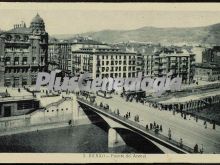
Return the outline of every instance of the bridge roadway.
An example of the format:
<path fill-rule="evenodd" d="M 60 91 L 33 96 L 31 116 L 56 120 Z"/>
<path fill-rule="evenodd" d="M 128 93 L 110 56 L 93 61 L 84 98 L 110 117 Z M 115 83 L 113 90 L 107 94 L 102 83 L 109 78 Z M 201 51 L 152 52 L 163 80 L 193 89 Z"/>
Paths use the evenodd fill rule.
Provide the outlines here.
<path fill-rule="evenodd" d="M 113 120 L 130 129 L 149 139 L 158 143 L 161 145 L 166 147 L 172 150 L 177 153 L 192 153 L 193 151 L 193 149 L 185 145 L 184 144 L 182 148 L 180 148 L 179 143 L 174 140 L 169 140 L 168 137 L 165 136 L 159 133 L 157 134 L 152 130 L 146 130 L 146 128 L 142 125 L 129 119 L 127 119 L 121 116 L 116 114 L 110 110 L 107 110 L 99 106 L 95 103 L 94 104 L 82 97 L 78 97 L 77 100 L 80 103 L 86 105 L 91 108 L 97 113 L 105 116 Z"/>
<path fill-rule="evenodd" d="M 214 131 L 211 124 L 207 122 L 207 129 L 203 124 L 204 120 L 198 120 L 198 122 L 195 121 L 194 117 L 187 116 L 187 119 L 185 120 L 181 117 L 180 113 L 173 115 L 172 111 L 160 110 L 157 108 L 153 108 L 146 104 L 144 105 L 140 103 L 136 103 L 135 101 L 131 102 L 126 102 L 124 99 L 117 95 L 113 95 L 113 98 L 109 99 L 99 97 L 95 98 L 98 105 L 102 102 L 104 104 L 108 104 L 111 110 L 114 111 L 118 108 L 122 117 L 128 112 L 132 113 L 131 114 L 131 120 L 134 120 L 134 116 L 138 114 L 140 116 L 140 120 L 139 124 L 145 126 L 146 124 L 153 123 L 154 121 L 158 124 L 163 126 L 163 132 L 159 132 L 165 136 L 168 136 L 168 129 L 171 129 L 172 138 L 178 142 L 180 141 L 180 138 L 182 138 L 184 144 L 192 148 L 197 144 L 198 144 L 200 150 L 203 146 L 204 153 L 220 153 L 220 126 L 216 125 L 216 129 Z"/>

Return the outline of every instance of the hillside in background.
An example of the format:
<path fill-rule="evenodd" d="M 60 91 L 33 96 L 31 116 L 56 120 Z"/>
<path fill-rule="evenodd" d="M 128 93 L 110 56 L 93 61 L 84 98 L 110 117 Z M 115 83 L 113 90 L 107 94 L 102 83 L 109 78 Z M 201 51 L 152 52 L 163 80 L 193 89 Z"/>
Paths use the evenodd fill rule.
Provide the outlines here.
<path fill-rule="evenodd" d="M 96 40 L 105 42 L 110 43 L 124 42 L 131 41 L 147 42 L 162 43 L 181 43 L 185 42 L 189 43 L 210 44 L 220 45 L 220 24 L 215 24 L 213 25 L 204 27 L 182 28 L 163 28 L 149 27 L 145 27 L 133 30 L 105 30 L 101 31 L 84 33 L 80 34 L 80 36 L 89 36 Z M 76 36 L 77 35 L 71 34 L 62 34 L 60 35 L 54 35 L 51 37 L 55 37 L 59 39 L 70 39 Z"/>

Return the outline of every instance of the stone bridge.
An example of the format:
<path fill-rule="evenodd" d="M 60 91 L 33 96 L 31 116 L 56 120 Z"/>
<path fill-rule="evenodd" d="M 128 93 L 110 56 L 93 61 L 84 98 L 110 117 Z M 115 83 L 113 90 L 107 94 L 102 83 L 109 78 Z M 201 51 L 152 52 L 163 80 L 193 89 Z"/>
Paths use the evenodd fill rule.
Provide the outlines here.
<path fill-rule="evenodd" d="M 92 116 L 94 117 L 90 119 L 93 120 L 96 115 L 95 119 L 102 120 L 106 124 L 101 123 L 103 128 L 108 132 L 108 146 L 110 151 L 118 150 L 123 149 L 123 147 L 127 145 L 132 147 L 136 149 L 142 153 L 193 153 L 192 149 L 184 145 L 180 147 L 180 144 L 177 142 L 169 139 L 163 135 L 157 134 L 153 131 L 149 130 L 135 122 L 118 115 L 110 111 L 100 107 L 94 103 L 92 103 L 83 98 L 77 97 L 78 107 L 86 113 L 88 117 Z"/>

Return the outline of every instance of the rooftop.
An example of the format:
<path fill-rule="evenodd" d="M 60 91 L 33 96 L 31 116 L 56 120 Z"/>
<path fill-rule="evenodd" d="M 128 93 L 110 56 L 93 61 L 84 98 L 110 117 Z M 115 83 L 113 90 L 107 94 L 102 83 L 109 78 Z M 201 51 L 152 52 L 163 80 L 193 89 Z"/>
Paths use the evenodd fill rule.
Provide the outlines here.
<path fill-rule="evenodd" d="M 22 33 L 23 34 L 27 34 L 31 33 L 31 29 L 30 28 L 22 27 L 16 27 L 18 28 L 14 28 L 10 30 L 6 31 L 6 33 L 13 33 L 17 34 Z"/>
<path fill-rule="evenodd" d="M 136 52 L 127 52 L 123 50 L 116 48 L 82 48 L 80 49 L 72 52 L 75 53 L 92 53 L 90 54 L 95 53 L 112 53 L 127 54 L 133 54 Z"/>

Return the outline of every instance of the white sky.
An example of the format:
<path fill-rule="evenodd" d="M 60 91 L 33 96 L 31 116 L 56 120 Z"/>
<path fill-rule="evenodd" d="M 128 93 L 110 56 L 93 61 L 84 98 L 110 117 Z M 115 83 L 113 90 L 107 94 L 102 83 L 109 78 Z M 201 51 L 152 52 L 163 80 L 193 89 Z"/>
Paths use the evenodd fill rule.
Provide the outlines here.
<path fill-rule="evenodd" d="M 211 25 L 211 24 L 220 23 L 220 4 L 151 4 L 147 3 L 131 4 L 126 4 L 122 3 L 116 4 L 108 4 L 96 3 L 90 4 L 68 3 L 62 4 L 50 3 L 0 3 L 0 29 L 5 30 L 11 29 L 15 23 L 19 23 L 23 20 L 29 26 L 31 20 L 36 14 L 38 12 L 40 16 L 44 19 L 48 33 L 51 34 L 76 34 L 91 31 L 96 31 L 108 29 L 128 30 L 140 28 L 145 26 L 164 27 L 191 27 Z"/>

